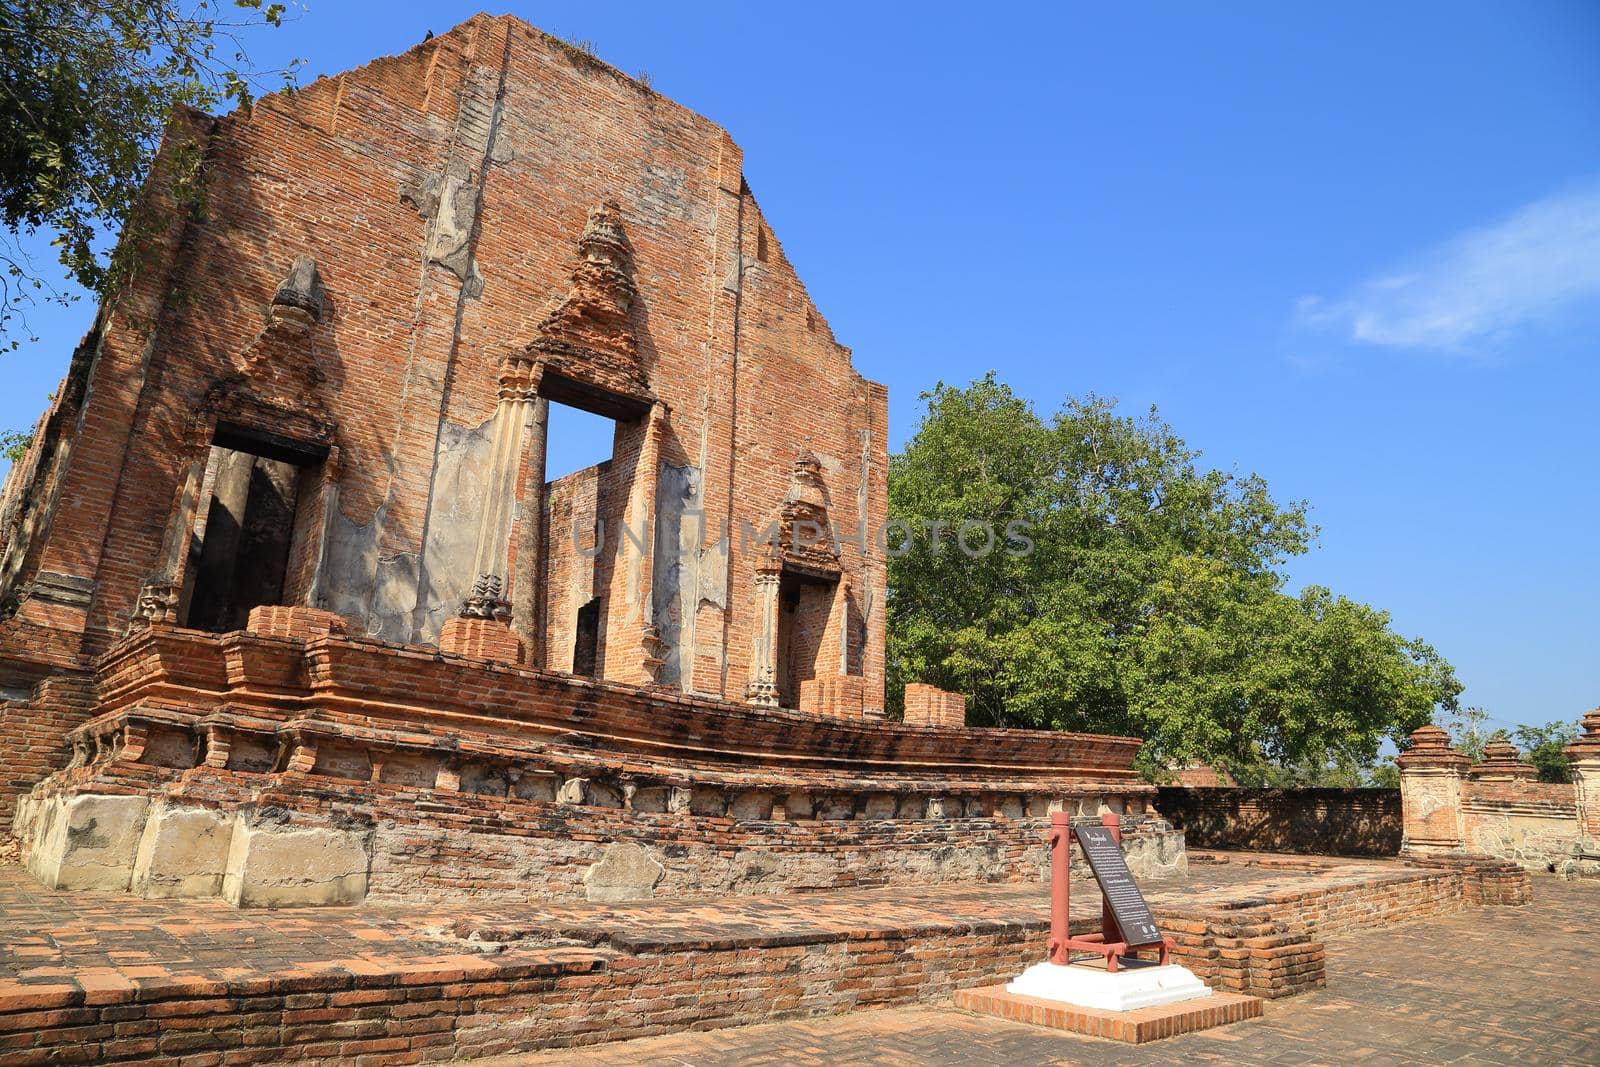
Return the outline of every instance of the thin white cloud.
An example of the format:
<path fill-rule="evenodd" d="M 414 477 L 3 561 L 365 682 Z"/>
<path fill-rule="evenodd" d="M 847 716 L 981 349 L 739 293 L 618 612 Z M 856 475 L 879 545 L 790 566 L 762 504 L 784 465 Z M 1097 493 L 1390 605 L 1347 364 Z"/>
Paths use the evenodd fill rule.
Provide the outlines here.
<path fill-rule="evenodd" d="M 1301 298 L 1296 312 L 1301 323 L 1347 333 L 1351 341 L 1383 346 L 1469 352 L 1494 344 L 1524 327 L 1547 322 L 1576 307 L 1600 300 L 1600 187 L 1600 182 L 1532 202 L 1493 225 L 1467 232 L 1427 251 L 1402 267 L 1367 280 L 1341 299 Z"/>

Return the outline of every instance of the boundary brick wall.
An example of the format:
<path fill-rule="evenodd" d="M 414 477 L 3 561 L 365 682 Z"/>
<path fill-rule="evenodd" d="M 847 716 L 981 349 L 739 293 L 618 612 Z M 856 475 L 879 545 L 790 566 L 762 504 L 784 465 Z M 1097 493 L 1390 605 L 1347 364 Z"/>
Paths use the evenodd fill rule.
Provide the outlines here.
<path fill-rule="evenodd" d="M 1600 710 L 1583 718 L 1585 735 L 1565 749 L 1576 781 L 1570 784 L 1538 783 L 1535 768 L 1522 760 L 1517 749 L 1504 739 L 1491 740 L 1477 764 L 1452 747 L 1448 732 L 1433 725 L 1413 731 L 1411 747 L 1398 758 L 1404 802 L 1405 840 L 1402 850 L 1408 855 L 1445 855 L 1467 852 L 1509 861 L 1529 870 L 1548 870 L 1569 877 L 1584 867 L 1586 792 L 1600 782 L 1600 760 L 1593 754 L 1600 750 Z"/>
<path fill-rule="evenodd" d="M 1156 809 L 1186 835 L 1189 847 L 1355 856 L 1391 856 L 1399 853 L 1402 835 L 1401 799 L 1399 789 L 1269 789 L 1176 786 L 1159 788 Z"/>
<path fill-rule="evenodd" d="M 1535 870 L 1551 870 L 1567 858 L 1583 837 L 1579 821 L 1576 791 L 1572 784 L 1553 784 L 1528 781 L 1478 781 L 1468 778 L 1461 782 L 1461 814 L 1465 846 L 1474 852 L 1501 857 Z"/>

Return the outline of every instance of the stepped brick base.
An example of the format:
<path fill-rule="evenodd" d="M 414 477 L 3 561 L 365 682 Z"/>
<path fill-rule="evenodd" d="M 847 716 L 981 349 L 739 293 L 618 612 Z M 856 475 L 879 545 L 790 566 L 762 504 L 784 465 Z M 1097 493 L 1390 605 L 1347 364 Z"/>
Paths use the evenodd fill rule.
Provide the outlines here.
<path fill-rule="evenodd" d="M 452 618 L 436 650 L 340 635 L 328 612 L 271 607 L 252 613 L 250 630 L 218 635 L 152 623 L 101 658 L 75 704 L 41 689 L 24 704 L 0 703 L 0 721 L 28 740 L 49 730 L 71 750 L 71 761 L 20 797 L 11 826 L 34 874 L 50 887 L 128 890 L 147 896 L 221 897 L 241 906 L 344 905 L 372 897 L 412 901 L 630 899 L 713 893 L 762 894 L 861 886 L 1038 881 L 1047 855 L 1041 844 L 1052 810 L 1089 818 L 1109 809 L 1122 815 L 1130 866 L 1146 880 L 1182 875 L 1183 841 L 1147 805 L 1155 791 L 1132 768 L 1138 741 L 1052 732 L 921 727 L 865 719 L 858 686 L 837 686 L 827 715 L 759 708 L 519 667 L 516 635 L 497 619 Z"/>
<path fill-rule="evenodd" d="M 525 655 L 521 639 L 503 621 L 478 618 L 452 618 L 445 623 L 439 638 L 441 652 L 509 664 L 521 664 Z"/>

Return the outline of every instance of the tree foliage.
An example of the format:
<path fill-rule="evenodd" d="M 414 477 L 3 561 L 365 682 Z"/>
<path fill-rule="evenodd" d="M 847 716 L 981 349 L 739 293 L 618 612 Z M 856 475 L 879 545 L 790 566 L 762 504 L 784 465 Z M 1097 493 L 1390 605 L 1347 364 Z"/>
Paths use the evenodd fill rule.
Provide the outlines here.
<path fill-rule="evenodd" d="M 25 250 L 24 240 L 39 232 L 50 235 L 68 280 L 104 297 L 118 291 L 141 251 L 142 237 L 159 223 L 139 216 L 140 193 L 172 109 L 183 105 L 209 111 L 228 104 L 249 107 L 255 85 L 276 74 L 288 81 L 293 71 L 256 71 L 241 45 L 245 34 L 256 27 L 281 25 L 285 5 L 253 0 L 8 0 L 0 9 L 0 213 L 7 235 L 0 239 L 0 342 L 16 349 L 19 332 L 26 333 L 25 308 L 35 300 L 70 300 L 38 271 Z M 176 186 L 191 182 L 198 155 L 180 149 L 169 152 Z"/>
<path fill-rule="evenodd" d="M 1543 726 L 1521 725 L 1512 730 L 1511 738 L 1521 751 L 1522 757 L 1538 770 L 1539 781 L 1549 783 L 1569 783 L 1573 780 L 1571 766 L 1563 749 L 1578 739 L 1579 731 L 1575 724 L 1564 722 L 1552 722 Z"/>
<path fill-rule="evenodd" d="M 0 458 L 14 464 L 20 462 L 25 455 L 32 442 L 32 434 L 15 431 L 0 431 Z"/>
<path fill-rule="evenodd" d="M 1441 715 L 1439 723 L 1451 736 L 1452 747 L 1475 763 L 1482 760 L 1487 743 L 1497 738 L 1508 738 L 1508 732 L 1503 729 L 1489 730 L 1488 725 L 1489 713 L 1476 705 L 1453 710 L 1451 714 Z"/>
<path fill-rule="evenodd" d="M 1384 736 L 1399 740 L 1442 707 L 1453 708 L 1460 688 L 1449 665 L 1426 643 L 1394 633 L 1388 614 L 1314 586 L 1289 596 L 1281 566 L 1314 538 L 1304 504 L 1275 502 L 1262 478 L 1211 471 L 1156 413 L 1130 419 L 1101 397 L 1071 399 L 1046 420 L 991 374 L 965 388 L 938 385 L 915 436 L 891 462 L 890 518 L 921 533 L 889 565 L 889 664 L 892 694 L 904 681 L 926 681 L 967 694 L 973 723 L 1108 732 L 1143 737 L 1147 771 L 1204 760 L 1240 773 L 1267 766 L 1369 767 Z M 1027 521 L 1031 551 L 997 550 L 973 559 L 948 534 L 975 519 L 1001 529 L 1014 520 Z"/>

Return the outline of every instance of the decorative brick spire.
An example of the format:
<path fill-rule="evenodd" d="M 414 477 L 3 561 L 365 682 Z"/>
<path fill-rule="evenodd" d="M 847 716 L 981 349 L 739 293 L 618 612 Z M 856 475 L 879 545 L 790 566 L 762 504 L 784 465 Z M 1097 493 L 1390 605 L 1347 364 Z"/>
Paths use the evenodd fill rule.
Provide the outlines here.
<path fill-rule="evenodd" d="M 1433 724 L 1418 728 L 1410 736 L 1413 746 L 1395 758 L 1401 770 L 1429 768 L 1464 770 L 1472 764 L 1469 758 L 1451 747 L 1451 739 L 1447 731 Z"/>
<path fill-rule="evenodd" d="M 639 293 L 632 276 L 633 251 L 623 227 L 620 205 L 608 200 L 590 211 L 578 243 L 580 259 L 572 274 L 569 292 L 538 325 L 538 337 L 526 347 L 532 360 L 554 367 L 559 374 L 626 396 L 641 398 L 648 396 L 644 375 L 638 359 L 638 342 L 630 315 Z"/>
<path fill-rule="evenodd" d="M 1533 780 L 1537 778 L 1537 771 L 1533 766 L 1522 760 L 1518 749 L 1502 737 L 1495 737 L 1485 745 L 1483 760 L 1474 766 L 1469 773 L 1474 779 L 1489 780 Z"/>
<path fill-rule="evenodd" d="M 1587 760 L 1600 760 L 1600 707 L 1587 713 L 1580 721 L 1585 733 L 1563 750 L 1570 761 Z"/>
<path fill-rule="evenodd" d="M 505 621 L 510 616 L 510 605 L 502 596 L 502 580 L 499 575 L 484 573 L 475 580 L 470 592 L 460 607 L 459 617 Z"/>

